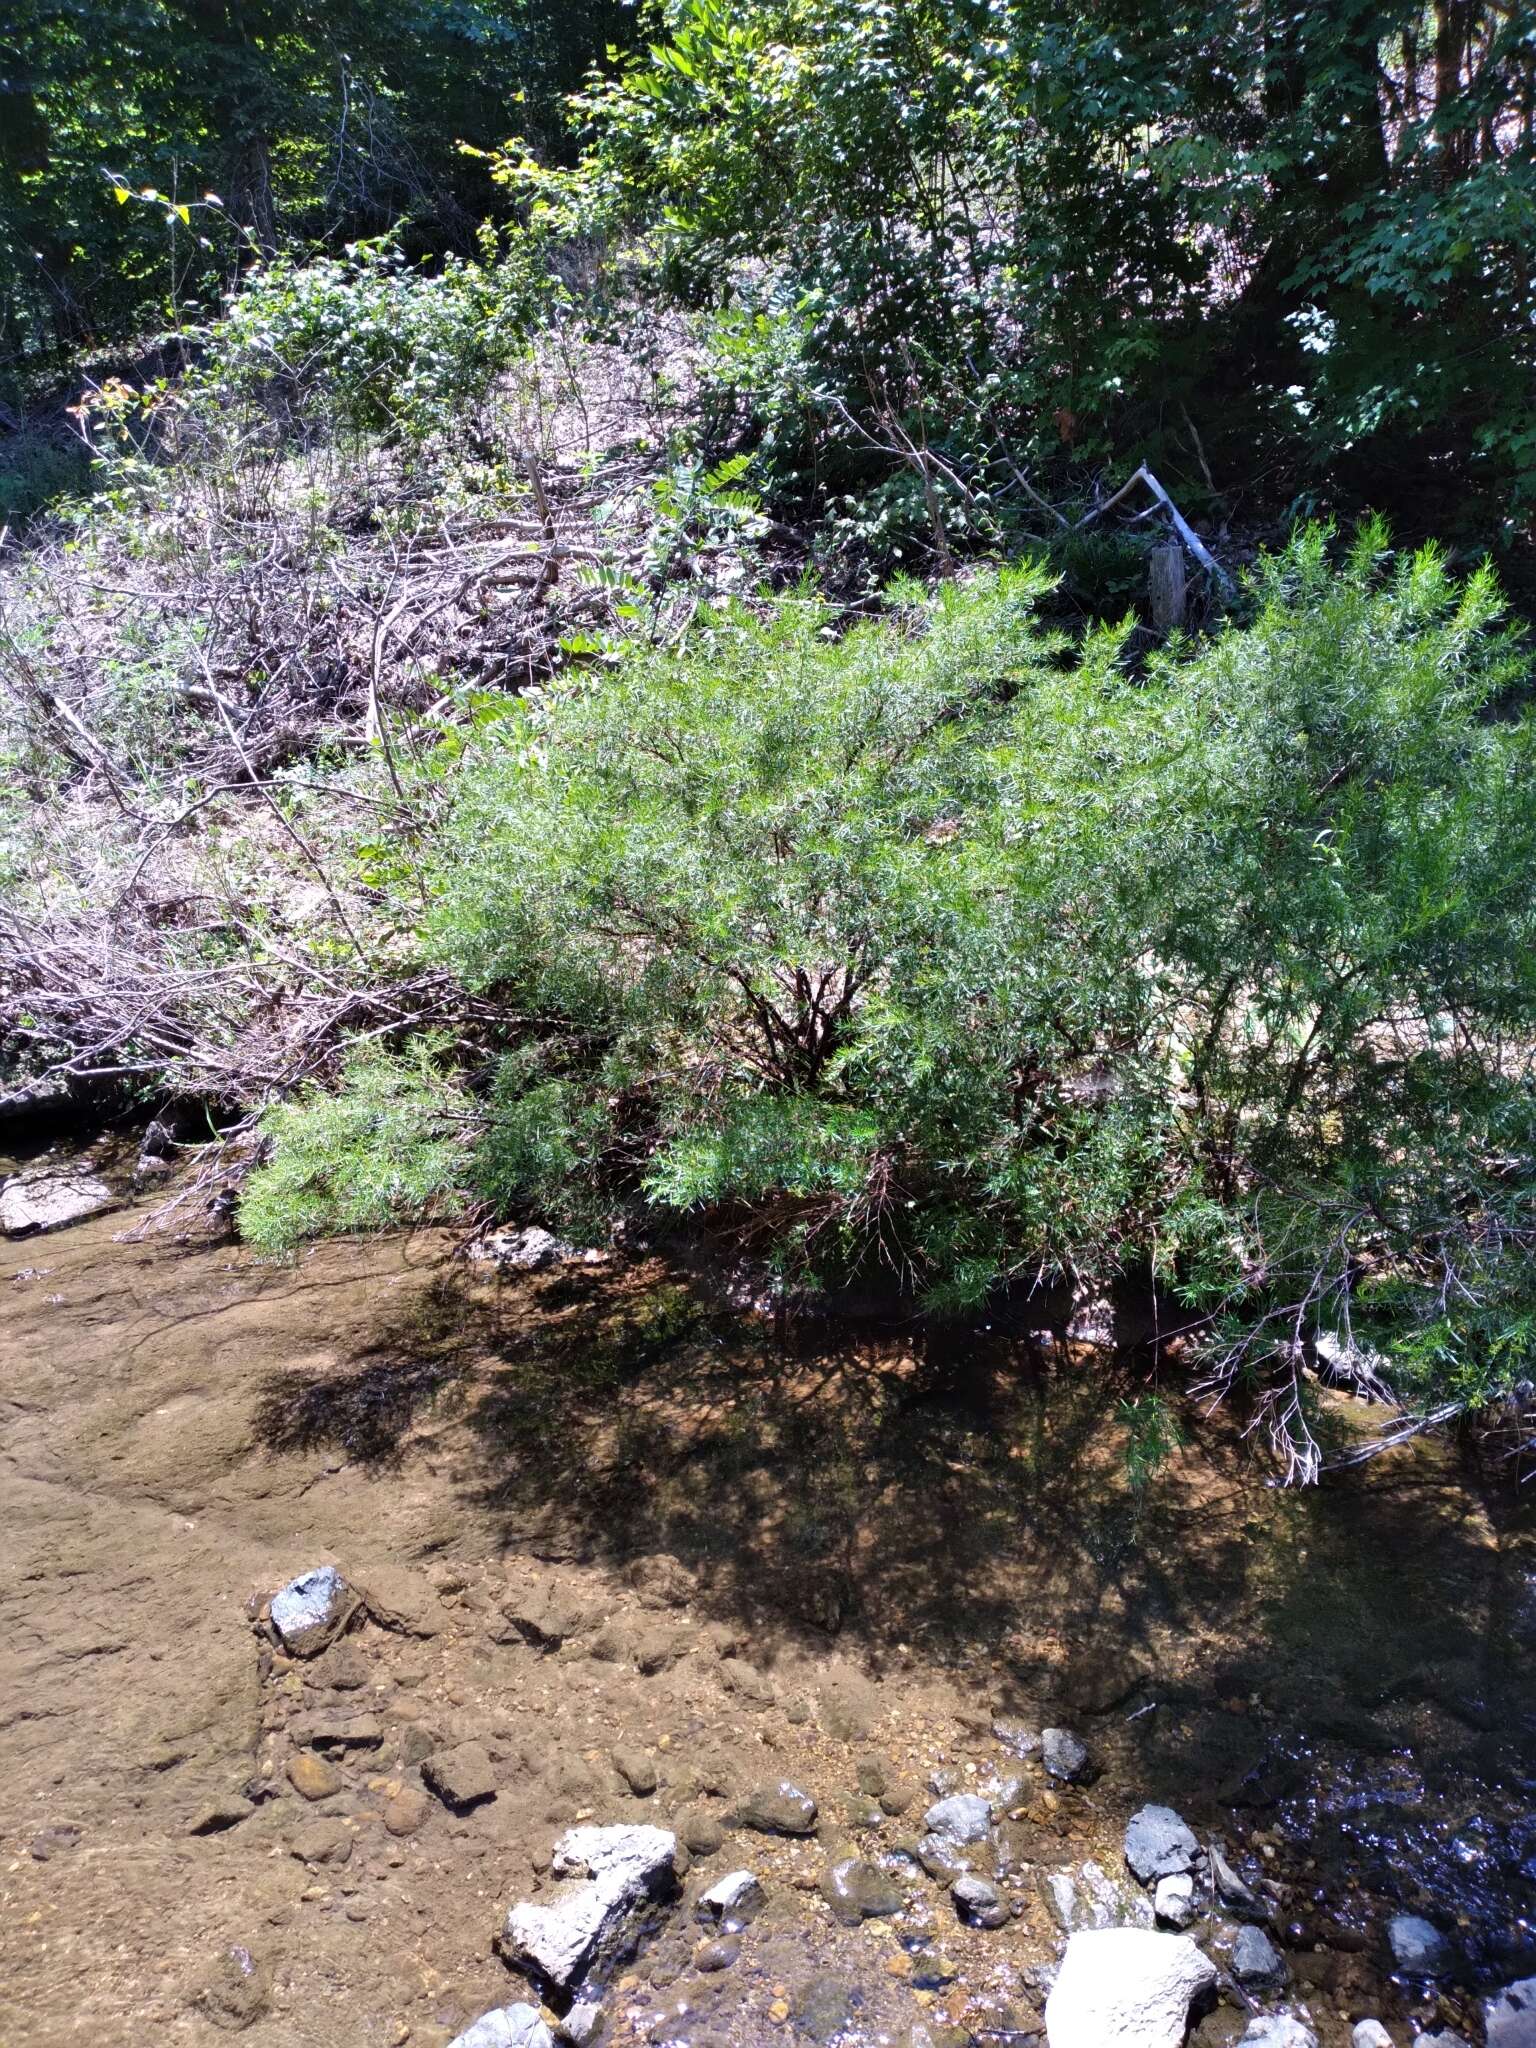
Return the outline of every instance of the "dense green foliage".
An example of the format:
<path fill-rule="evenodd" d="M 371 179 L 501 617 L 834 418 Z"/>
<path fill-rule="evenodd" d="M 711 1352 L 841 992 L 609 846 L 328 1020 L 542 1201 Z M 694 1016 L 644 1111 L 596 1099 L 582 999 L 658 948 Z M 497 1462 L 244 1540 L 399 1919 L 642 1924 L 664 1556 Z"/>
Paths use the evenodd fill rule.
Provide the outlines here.
<path fill-rule="evenodd" d="M 734 309 L 724 383 L 804 485 L 846 487 L 882 448 L 920 526 L 922 470 L 956 526 L 1036 519 L 1017 464 L 1151 453 L 1194 499 L 1252 503 L 1279 490 L 1312 501 L 1427 490 L 1429 526 L 1460 524 L 1474 502 L 1482 540 L 1512 545 L 1536 501 L 1536 442 L 1529 411 L 1536 369 L 1535 22 L 1527 9 L 1503 4 L 1264 6 L 1173 0 L 1069 7 L 1037 0 L 657 0 L 654 41 L 585 103 L 596 135 L 588 195 L 616 216 L 645 224 L 675 289 Z"/>
<path fill-rule="evenodd" d="M 493 197 L 481 163 L 461 153 L 460 142 L 490 146 L 519 131 L 558 151 L 562 134 L 560 102 L 608 41 L 621 39 L 632 17 L 619 0 L 425 0 L 343 0 L 328 6 L 273 0 L 16 0 L 0 28 L 0 401 L 15 407 L 43 374 L 58 375 L 73 354 L 142 341 L 182 321 L 226 285 L 251 247 L 329 243 L 411 222 L 414 249 L 467 248 Z M 139 204 L 146 187 L 163 198 Z"/>
<path fill-rule="evenodd" d="M 469 249 L 479 217 L 539 218 L 623 248 L 619 289 L 642 279 L 707 317 L 706 416 L 717 449 L 745 436 L 764 448 L 782 496 L 881 557 L 1040 529 L 1039 482 L 1056 498 L 1104 461 L 1149 457 L 1196 513 L 1252 518 L 1390 502 L 1407 528 L 1505 550 L 1520 575 L 1535 491 L 1536 20 L 1512 0 L 1355 1 L 1323 8 L 1028 0 L 651 0 L 634 49 L 635 11 L 612 0 L 310 6 L 25 0 L 0 46 L 0 317 L 13 406 L 74 354 L 178 328 L 258 252 L 330 246 L 406 222 L 409 255 Z M 581 136 L 585 154 L 575 176 L 552 172 Z M 561 102 L 597 64 L 570 113 Z"/>
<path fill-rule="evenodd" d="M 328 426 L 414 440 L 462 430 L 497 378 L 525 348 L 540 303 L 554 296 L 554 285 L 538 268 L 510 257 L 491 265 L 449 257 L 434 274 L 408 267 L 394 239 L 352 245 L 344 256 L 300 263 L 280 257 L 253 270 L 210 335 L 209 361 L 182 389 L 222 404 L 257 401 L 298 432 L 312 431 L 317 408 Z"/>
<path fill-rule="evenodd" d="M 273 1112 L 268 1125 L 275 1146 L 272 1163 L 256 1178 L 241 1207 L 242 1234 L 259 1250 L 282 1250 L 303 1237 L 343 1231 L 381 1230 L 403 1217 L 430 1213 L 434 1201 L 457 1184 L 463 1152 L 455 1137 L 463 1118 L 461 1101 L 452 1085 L 434 1068 L 430 1043 L 403 1059 L 356 1057 L 348 1064 L 348 1087 L 338 1095 L 313 1090 Z"/>
<path fill-rule="evenodd" d="M 924 599 L 902 589 L 893 616 L 835 636 L 828 613 L 804 593 L 763 623 L 741 614 L 716 620 L 681 651 L 632 656 L 614 675 L 510 706 L 461 773 L 427 943 L 502 1008 L 510 1035 L 473 1157 L 439 1158 L 435 1195 L 459 1184 L 593 1231 L 631 1213 L 691 1212 L 746 1221 L 788 1269 L 834 1282 L 881 1273 L 945 1311 L 975 1311 L 1001 1287 L 1063 1278 L 1078 1290 L 1154 1276 L 1212 1319 L 1206 1333 L 1226 1361 L 1283 1359 L 1325 1333 L 1379 1344 L 1409 1392 L 1483 1399 L 1530 1371 L 1536 1322 L 1531 1034 L 1536 1027 L 1536 723 L 1497 712 L 1521 673 L 1484 575 L 1458 590 L 1432 551 L 1393 561 L 1371 528 L 1336 573 L 1317 531 L 1259 570 L 1252 623 L 1130 672 L 1119 633 L 1094 638 L 1072 658 L 1034 622 L 1040 578 L 1020 569 Z M 313 1145 L 294 1229 L 312 1228 L 324 1187 L 353 1215 L 353 1170 Z M 265 1241 L 280 1235 L 282 1165 L 256 1180 Z"/>

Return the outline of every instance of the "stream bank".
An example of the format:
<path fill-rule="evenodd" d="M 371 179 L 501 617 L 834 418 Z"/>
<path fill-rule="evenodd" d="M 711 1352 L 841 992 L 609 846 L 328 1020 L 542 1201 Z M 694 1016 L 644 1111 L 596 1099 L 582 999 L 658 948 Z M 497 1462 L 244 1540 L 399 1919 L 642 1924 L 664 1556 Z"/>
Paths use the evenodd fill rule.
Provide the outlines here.
<path fill-rule="evenodd" d="M 0 1925 L 6 1930 L 0 2040 L 32 2048 L 224 2039 L 242 1983 L 216 1988 L 231 1947 L 251 1956 L 262 1996 L 246 2037 L 259 2044 L 441 2044 L 523 1991 L 491 1945 L 509 1905 L 539 1892 L 556 1838 L 572 1824 L 659 1823 L 698 1843 L 682 1911 L 609 1992 L 606 2040 L 738 2048 L 772 2039 L 1003 2041 L 1031 2037 L 1063 1935 L 1051 1880 L 1095 1862 L 1118 1883 L 1128 1815 L 1161 1802 L 1275 1888 L 1286 1994 L 1332 2048 L 1368 2013 L 1402 2042 L 1435 2025 L 1478 2039 L 1483 1994 L 1536 1968 L 1536 1601 L 1530 1512 L 1483 1494 L 1451 1443 L 1422 1441 L 1302 1495 L 1268 1488 L 1230 1416 L 1189 1417 L 1190 1441 L 1142 1497 L 1127 1485 L 1099 1381 L 1073 1363 L 996 1336 L 941 1358 L 901 1335 L 788 1334 L 722 1313 L 662 1262 L 599 1261 L 513 1277 L 470 1267 L 437 1232 L 320 1247 L 292 1267 L 262 1266 L 241 1248 L 134 1233 L 152 1206 L 144 1196 L 69 1229 L 0 1246 L 5 1681 L 0 1729 Z M 965 1925 L 944 1885 L 910 1855 L 931 1802 L 1010 1775 L 1005 1925 Z M 262 1606 L 290 1578 L 329 1561 L 373 1601 L 322 1657 L 290 1661 L 271 1644 Z M 691 1892 L 748 1865 L 770 1899 L 725 1969 L 700 1968 Z M 902 1888 L 903 1911 L 844 1924 L 822 1887 L 851 1848 Z M 1094 1753 L 1093 1782 L 1061 1784 L 996 1733 L 1010 1725 L 1069 1727 Z M 734 1824 L 753 1788 L 784 1778 L 816 1799 L 815 1832 L 781 1837 Z M 1434 1984 L 1394 1970 L 1384 1930 L 1402 1912 L 1444 1928 L 1452 1959 Z M 494 1793 L 456 1812 L 422 1777 L 429 1758 L 468 1745 L 484 1754 Z M 1196 2034 L 1214 2048 L 1243 2033 L 1246 2005 L 1228 1996 Z M 309 1754 L 327 1765 L 306 1793 L 293 1768 Z"/>

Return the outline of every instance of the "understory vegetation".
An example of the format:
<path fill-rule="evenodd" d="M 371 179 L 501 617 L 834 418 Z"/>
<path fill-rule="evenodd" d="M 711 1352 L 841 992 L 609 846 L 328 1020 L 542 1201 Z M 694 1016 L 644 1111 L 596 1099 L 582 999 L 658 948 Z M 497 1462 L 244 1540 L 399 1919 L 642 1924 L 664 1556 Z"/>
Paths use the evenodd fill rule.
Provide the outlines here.
<path fill-rule="evenodd" d="M 1134 1299 L 1152 1307 L 1157 1359 L 1247 1403 L 1293 1477 L 1318 1476 L 1320 1384 L 1386 1402 L 1395 1432 L 1467 1412 L 1519 1417 L 1536 1381 L 1536 773 L 1527 630 L 1536 503 L 1536 23 L 1517 6 L 1059 8 L 1016 0 L 661 0 L 649 9 L 356 5 L 341 13 L 130 10 L 118 56 L 84 49 L 73 13 L 32 6 L 6 34 L 0 292 L 11 533 L 0 546 L 0 1079 L 176 1122 L 194 1162 L 176 1202 L 220 1197 L 261 1252 L 400 1222 L 535 1218 L 584 1243 L 699 1236 L 772 1269 L 784 1294 L 955 1320 Z"/>
<path fill-rule="evenodd" d="M 1457 590 L 1429 549 L 1385 567 L 1383 533 L 1369 527 L 1338 567 L 1315 529 L 1256 572 L 1253 622 L 1127 671 L 1125 628 L 1068 651 L 1036 618 L 1045 579 L 1018 569 L 940 591 L 893 590 L 890 615 L 833 637 L 827 608 L 801 592 L 764 620 L 727 612 L 678 651 L 635 653 L 615 673 L 510 705 L 460 772 L 438 845 L 422 933 L 428 956 L 493 1005 L 509 1044 L 471 1094 L 447 1090 L 453 1055 L 355 1053 L 341 1089 L 276 1114 L 277 1160 L 254 1178 L 245 1227 L 268 1247 L 475 1195 L 600 1236 L 668 1210 L 729 1219 L 792 1274 L 841 1285 L 882 1268 L 933 1311 L 978 1313 L 1004 1289 L 1146 1277 L 1184 1303 L 1218 1374 L 1303 1362 L 1322 1335 L 1333 1370 L 1371 1380 L 1389 1352 L 1404 1387 L 1483 1400 L 1522 1380 L 1532 1366 L 1531 1049 L 1536 1022 L 1532 720 L 1497 716 L 1525 671 L 1496 630 L 1487 578 Z"/>

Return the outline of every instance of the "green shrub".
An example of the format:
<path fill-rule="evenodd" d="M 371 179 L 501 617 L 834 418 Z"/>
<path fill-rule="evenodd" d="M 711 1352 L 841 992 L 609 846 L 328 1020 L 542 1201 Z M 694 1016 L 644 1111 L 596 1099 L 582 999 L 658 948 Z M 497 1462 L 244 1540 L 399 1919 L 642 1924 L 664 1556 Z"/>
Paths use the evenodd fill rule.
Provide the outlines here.
<path fill-rule="evenodd" d="M 249 275 L 211 336 L 207 381 L 217 390 L 260 396 L 272 406 L 296 412 L 314 404 L 353 427 L 415 440 L 463 426 L 463 412 L 484 401 L 497 375 L 522 351 L 539 308 L 552 302 L 553 288 L 527 238 L 512 237 L 501 257 L 475 264 L 449 257 L 435 274 L 411 268 L 391 237 L 353 244 L 341 258 L 275 258 Z"/>
<path fill-rule="evenodd" d="M 837 637 L 827 610 L 802 592 L 761 620 L 722 615 L 678 652 L 634 653 L 615 673 L 518 704 L 463 769 L 428 944 L 472 986 L 502 1003 L 517 1047 L 503 1065 L 475 1167 L 482 1188 L 587 1226 L 637 1208 L 752 1218 L 786 1265 L 830 1281 L 879 1266 L 938 1309 L 975 1311 L 1000 1285 L 1060 1276 L 1080 1288 L 1154 1276 L 1205 1315 L 1208 1346 L 1225 1371 L 1290 1372 L 1321 1336 L 1392 1354 L 1400 1389 L 1421 1400 L 1489 1400 L 1532 1370 L 1536 921 L 1533 723 L 1503 702 L 1523 675 L 1485 575 L 1457 589 L 1432 550 L 1395 561 L 1373 527 L 1336 568 L 1323 533 L 1308 533 L 1256 573 L 1250 624 L 1133 675 L 1120 659 L 1124 632 L 1094 636 L 1070 663 L 1034 620 L 1039 572 L 1008 570 L 925 600 L 906 587 L 887 616 Z"/>
<path fill-rule="evenodd" d="M 250 1177 L 239 1212 L 242 1235 L 260 1252 L 285 1253 L 308 1237 L 383 1229 L 402 1220 L 422 1220 L 448 1206 L 465 1181 L 465 1103 L 452 1080 L 439 1071 L 432 1046 L 424 1043 L 402 1057 L 373 1046 L 358 1047 L 344 1062 L 342 1088 L 335 1094 L 313 1086 L 269 1112 L 264 1128 L 271 1143 L 271 1160 Z"/>

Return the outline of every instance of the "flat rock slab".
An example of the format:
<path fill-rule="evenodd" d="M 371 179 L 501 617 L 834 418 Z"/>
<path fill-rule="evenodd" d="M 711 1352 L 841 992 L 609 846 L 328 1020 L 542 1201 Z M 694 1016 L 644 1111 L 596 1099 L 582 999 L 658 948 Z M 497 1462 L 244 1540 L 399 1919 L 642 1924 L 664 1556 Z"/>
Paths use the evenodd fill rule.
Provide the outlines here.
<path fill-rule="evenodd" d="M 0 1231 L 16 1239 L 59 1229 L 84 1220 L 113 1206 L 114 1198 L 106 1185 L 91 1175 L 63 1170 L 41 1169 L 15 1176 L 0 1185 Z"/>
<path fill-rule="evenodd" d="M 555 1843 L 551 1872 L 563 1882 L 539 1902 L 521 1902 L 510 1909 L 497 1945 L 506 1960 L 555 1993 L 566 1996 L 591 1975 L 634 1949 L 654 1909 L 676 1895 L 677 1838 L 670 1831 L 650 1826 L 576 1827 Z"/>
<path fill-rule="evenodd" d="M 1510 1984 L 1496 1997 L 1485 2002 L 1484 2012 L 1488 2048 L 1536 2048 L 1536 1976 Z"/>
<path fill-rule="evenodd" d="M 496 1779 L 488 1754 L 480 1744 L 470 1742 L 430 1755 L 422 1764 L 422 1778 L 447 1806 L 458 1812 L 466 1811 L 495 1797 Z"/>
<path fill-rule="evenodd" d="M 1193 2004 L 1215 1992 L 1217 1969 L 1187 1936 L 1122 1928 L 1074 1933 L 1045 2007 L 1049 2048 L 1182 2048 Z"/>

